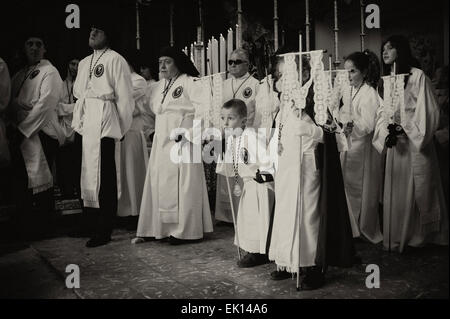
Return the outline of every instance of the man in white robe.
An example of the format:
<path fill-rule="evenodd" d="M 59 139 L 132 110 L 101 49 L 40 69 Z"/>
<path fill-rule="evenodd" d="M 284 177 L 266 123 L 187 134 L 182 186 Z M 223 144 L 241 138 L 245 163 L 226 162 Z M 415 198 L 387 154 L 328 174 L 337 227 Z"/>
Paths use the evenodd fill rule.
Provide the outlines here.
<path fill-rule="evenodd" d="M 24 45 L 25 54 L 27 65 L 12 77 L 12 96 L 9 108 L 13 124 L 16 128 L 11 142 L 14 167 L 16 204 L 21 229 L 28 235 L 33 236 L 32 231 L 37 235 L 47 235 L 53 226 L 54 218 L 53 178 L 51 172 L 51 166 L 54 160 L 58 146 L 63 141 L 63 135 L 58 123 L 56 111 L 57 104 L 61 96 L 62 86 L 62 81 L 57 69 L 47 60 L 43 58 L 46 51 L 44 43 L 41 37 L 31 36 L 26 38 Z M 30 215 L 33 201 L 39 213 L 33 216 L 39 220 L 33 221 Z"/>
<path fill-rule="evenodd" d="M 75 198 L 75 192 L 79 190 L 79 171 L 81 167 L 78 159 L 81 159 L 81 147 L 80 143 L 75 143 L 75 133 L 72 127 L 73 110 L 75 105 L 75 98 L 73 95 L 73 86 L 77 75 L 79 60 L 75 58 L 69 61 L 67 69 L 67 76 L 63 84 L 63 92 L 61 100 L 57 107 L 57 111 L 59 122 L 65 137 L 63 145 L 59 148 L 56 159 L 56 166 L 57 182 L 62 194 L 63 198 Z"/>
<path fill-rule="evenodd" d="M 0 176 L 3 176 L 0 180 L 0 205 L 5 204 L 9 197 L 10 170 L 9 167 L 11 161 L 7 138 L 6 133 L 6 126 L 5 122 L 3 118 L 3 113 L 6 109 L 9 103 L 11 90 L 11 84 L 10 77 L 7 65 L 1 57 L 0 60 Z"/>
<path fill-rule="evenodd" d="M 258 93 L 259 85 L 259 81 L 249 73 L 249 57 L 248 52 L 240 48 L 233 51 L 228 62 L 230 67 L 229 70 L 230 76 L 223 84 L 223 103 L 233 99 L 240 99 L 246 103 L 248 116 L 247 119 L 247 127 L 259 127 L 259 123 L 254 123 L 255 117 L 255 100 Z M 215 219 L 220 222 L 232 223 L 231 209 L 226 184 L 225 176 L 217 175 L 216 190 Z M 233 199 L 234 210 L 237 211 L 239 202 Z M 240 181 L 242 187 L 243 183 Z"/>
<path fill-rule="evenodd" d="M 93 226 L 94 230 L 90 240 L 86 243 L 86 247 L 94 247 L 106 244 L 110 241 L 115 217 L 117 213 L 117 203 L 118 197 L 115 154 L 115 143 L 121 140 L 131 125 L 134 102 L 130 70 L 125 59 L 110 47 L 114 31 L 110 21 L 102 21 L 100 17 L 91 31 L 88 45 L 93 49 L 93 53 L 80 62 L 77 76 L 74 86 L 74 95 L 77 100 L 74 110 L 72 126 L 76 132 L 82 136 L 81 196 L 85 206 L 90 208 L 92 214 L 96 214 Z"/>
<path fill-rule="evenodd" d="M 151 132 L 150 125 L 152 114 L 146 96 L 147 88 L 147 84 L 144 78 L 136 73 L 130 61 L 131 76 L 133 87 L 133 97 L 136 105 L 130 105 L 130 108 L 134 108 L 133 115 L 133 121 L 130 129 L 126 134 L 123 141 L 120 144 L 120 194 L 118 206 L 118 217 L 135 217 L 139 215 L 140 206 L 142 197 L 148 160 L 148 155 L 146 139 Z M 136 227 L 137 219 L 129 218 L 127 227 Z"/>
<path fill-rule="evenodd" d="M 0 112 L 4 111 L 8 105 L 9 104 L 11 87 L 10 77 L 7 65 L 4 60 L 0 57 Z"/>

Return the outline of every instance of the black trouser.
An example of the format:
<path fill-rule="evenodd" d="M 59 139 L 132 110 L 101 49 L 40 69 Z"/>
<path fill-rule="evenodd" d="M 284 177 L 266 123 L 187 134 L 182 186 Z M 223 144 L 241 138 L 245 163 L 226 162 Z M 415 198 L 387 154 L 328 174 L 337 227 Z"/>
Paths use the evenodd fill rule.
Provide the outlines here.
<path fill-rule="evenodd" d="M 92 237 L 110 237 L 112 233 L 115 217 L 117 213 L 117 181 L 115 159 L 115 140 L 111 138 L 101 138 L 101 145 L 100 181 L 99 198 L 99 208 L 84 208 L 87 214 L 92 215 L 93 231 Z"/>
<path fill-rule="evenodd" d="M 60 147 L 56 155 L 56 167 L 57 183 L 61 191 L 62 197 L 68 199 L 68 198 L 72 199 L 75 198 L 75 191 L 78 190 L 79 182 L 76 178 L 80 176 L 76 171 L 81 169 L 81 165 L 78 165 L 78 158 L 82 159 L 81 158 L 81 154 L 77 154 L 78 148 L 76 144 L 73 142 L 66 145 Z"/>
<path fill-rule="evenodd" d="M 20 145 L 11 145 L 11 155 L 13 163 L 13 171 L 14 179 L 13 183 L 14 197 L 14 201 L 16 205 L 18 226 L 23 236 L 27 237 L 35 235 L 42 235 L 54 229 L 55 223 L 55 202 L 53 194 L 53 187 L 37 194 L 33 195 L 32 190 L 28 188 L 28 176 L 22 153 L 20 149 Z M 39 132 L 39 136 L 49 169 L 52 167 L 58 147 L 58 141 L 50 137 L 43 132 Z"/>
<path fill-rule="evenodd" d="M 75 131 L 75 136 L 73 146 L 74 151 L 73 164 L 73 176 L 75 183 L 75 187 L 77 191 L 78 197 L 82 204 L 81 198 L 80 185 L 81 174 L 82 156 L 82 136 L 76 132 Z"/>

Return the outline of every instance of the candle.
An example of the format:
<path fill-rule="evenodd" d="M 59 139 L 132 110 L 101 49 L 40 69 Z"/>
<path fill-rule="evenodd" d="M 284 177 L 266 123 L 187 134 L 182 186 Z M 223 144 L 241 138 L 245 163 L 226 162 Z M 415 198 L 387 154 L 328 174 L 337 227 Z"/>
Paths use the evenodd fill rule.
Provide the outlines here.
<path fill-rule="evenodd" d="M 227 59 L 229 59 L 231 58 L 231 54 L 233 50 L 233 31 L 231 28 L 228 30 L 227 39 Z M 229 69 L 229 65 L 227 63 L 227 70 Z"/>
<path fill-rule="evenodd" d="M 338 39 L 338 34 L 339 30 L 338 25 L 338 4 L 337 0 L 334 0 L 334 43 L 335 63 L 337 67 L 340 64 L 339 59 Z"/>
<path fill-rule="evenodd" d="M 200 59 L 201 71 L 201 75 L 204 76 L 206 75 L 205 68 L 205 49 L 202 42 L 199 46 L 200 50 L 198 51 L 200 51 L 199 56 L 200 54 Z"/>
<path fill-rule="evenodd" d="M 238 41 L 239 45 L 238 44 L 237 48 L 240 48 L 242 44 L 242 9 L 241 0 L 237 0 L 237 24 L 239 25 L 239 29 L 236 36 L 237 36 Z"/>
<path fill-rule="evenodd" d="M 241 47 L 240 38 L 240 26 L 238 25 L 236 25 L 236 48 L 240 48 Z"/>
<path fill-rule="evenodd" d="M 274 50 L 277 51 L 279 42 L 278 39 L 278 7 L 277 0 L 274 0 L 274 18 L 273 16 L 274 24 Z"/>
<path fill-rule="evenodd" d="M 392 74 L 395 75 L 396 75 L 396 62 L 394 62 L 393 65 L 393 70 Z"/>
<path fill-rule="evenodd" d="M 329 82 L 330 80 L 329 84 L 332 88 L 332 56 L 330 53 L 329 58 Z"/>
<path fill-rule="evenodd" d="M 220 36 L 220 67 L 219 71 L 221 72 L 225 72 L 226 70 L 226 43 L 225 39 L 221 33 Z"/>
<path fill-rule="evenodd" d="M 300 83 L 301 87 L 303 85 L 302 68 L 302 35 L 300 31 L 299 34 L 299 53 L 300 51 L 299 60 L 299 75 Z"/>
<path fill-rule="evenodd" d="M 197 42 L 202 42 L 202 30 L 201 26 L 198 26 L 197 29 Z"/>
<path fill-rule="evenodd" d="M 309 0 L 305 0 L 305 24 L 306 42 L 306 51 L 309 51 L 310 49 L 310 31 L 309 12 Z"/>
<path fill-rule="evenodd" d="M 212 52 L 211 56 L 212 60 L 212 74 L 215 74 L 219 72 L 219 58 L 218 45 L 218 41 L 213 36 L 212 41 Z"/>
<path fill-rule="evenodd" d="M 207 51 L 207 62 L 206 60 L 207 68 L 207 75 L 210 75 L 212 72 L 211 66 L 212 61 L 211 56 L 211 40 L 208 40 Z"/>

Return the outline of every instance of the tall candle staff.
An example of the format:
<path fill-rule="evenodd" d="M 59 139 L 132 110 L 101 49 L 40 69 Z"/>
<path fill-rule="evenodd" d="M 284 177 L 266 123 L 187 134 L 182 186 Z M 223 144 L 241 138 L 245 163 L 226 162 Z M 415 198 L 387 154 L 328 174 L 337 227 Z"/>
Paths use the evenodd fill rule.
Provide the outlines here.
<path fill-rule="evenodd" d="M 337 0 L 334 0 L 334 30 L 333 28 L 334 34 L 334 51 L 335 59 L 334 64 L 336 68 L 340 65 L 339 57 L 338 38 L 339 29 L 338 26 L 338 4 Z"/>
<path fill-rule="evenodd" d="M 277 0 L 274 0 L 274 14 L 273 18 L 274 28 L 274 50 L 277 51 L 278 49 L 279 43 L 278 24 L 278 19 L 279 21 L 278 14 L 278 4 Z"/>

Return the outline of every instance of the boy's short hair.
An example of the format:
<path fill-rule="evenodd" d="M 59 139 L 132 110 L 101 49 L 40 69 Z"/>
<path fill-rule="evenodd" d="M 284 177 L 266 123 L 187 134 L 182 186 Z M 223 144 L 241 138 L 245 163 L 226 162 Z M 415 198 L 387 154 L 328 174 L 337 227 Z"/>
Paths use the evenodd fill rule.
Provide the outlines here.
<path fill-rule="evenodd" d="M 245 103 L 245 102 L 240 99 L 231 99 L 223 104 L 222 108 L 228 109 L 232 108 L 236 110 L 239 116 L 243 117 L 247 117 L 247 107 Z"/>

